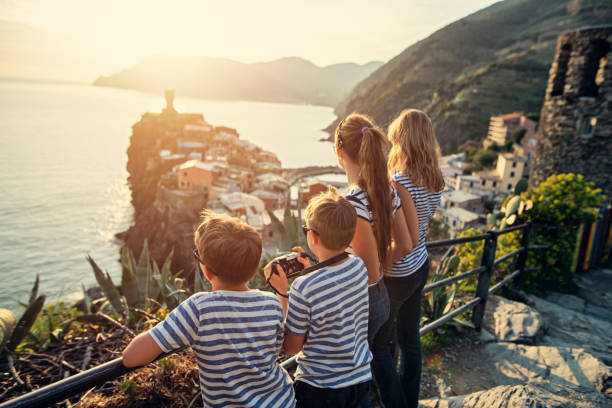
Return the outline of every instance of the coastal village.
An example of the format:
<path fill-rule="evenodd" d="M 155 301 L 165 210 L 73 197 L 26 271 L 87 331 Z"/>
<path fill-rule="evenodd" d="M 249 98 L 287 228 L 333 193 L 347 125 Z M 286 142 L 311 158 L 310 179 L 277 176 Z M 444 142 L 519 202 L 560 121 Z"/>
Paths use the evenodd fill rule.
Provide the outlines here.
<path fill-rule="evenodd" d="M 296 197 L 291 199 L 291 182 L 287 179 L 297 171 L 282 170 L 280 161 L 274 153 L 263 149 L 247 140 L 241 139 L 239 133 L 234 129 L 222 126 L 214 126 L 206 122 L 202 115 L 180 114 L 173 107 L 174 91 L 166 91 L 166 107 L 161 114 L 143 114 L 143 120 L 148 120 L 153 115 L 163 118 L 186 115 L 195 117 L 178 130 L 165 130 L 165 138 L 160 138 L 157 144 L 157 153 L 147 159 L 146 168 L 161 168 L 154 205 L 161 214 L 167 213 L 172 218 L 180 218 L 180 214 L 194 214 L 205 208 L 217 213 L 222 213 L 241 218 L 261 232 L 265 245 L 273 246 L 273 237 L 270 213 L 281 219 L 286 206 L 295 209 L 305 207 L 311 197 L 327 189 L 327 184 L 315 178 L 299 177 L 294 179 Z M 342 170 L 330 169 L 337 173 Z"/>
<path fill-rule="evenodd" d="M 224 213 L 241 218 L 261 232 L 266 244 L 273 245 L 270 212 L 281 218 L 285 206 L 295 209 L 304 207 L 311 197 L 327 189 L 327 183 L 316 178 L 306 178 L 297 184 L 297 198 L 291 199 L 290 182 L 277 156 L 240 137 L 236 130 L 228 127 L 211 125 L 202 118 L 195 123 L 185 124 L 180 134 L 173 134 L 170 142 L 160 145 L 157 157 L 151 159 L 161 162 L 167 171 L 160 176 L 156 204 L 160 213 L 184 211 L 185 207 L 209 209 L 217 213 Z M 482 144 L 487 151 L 498 154 L 492 167 L 474 171 L 468 157 L 471 150 L 481 148 L 477 144 L 469 143 L 461 147 L 462 152 L 441 157 L 441 166 L 446 183 L 437 217 L 449 226 L 450 233 L 454 236 L 469 227 L 485 227 L 487 215 L 498 211 L 506 197 L 513 193 L 518 183 L 528 176 L 536 145 L 536 122 L 518 112 L 492 117 L 487 134 Z M 174 112 L 172 91 L 166 91 L 167 106 L 162 115 Z"/>

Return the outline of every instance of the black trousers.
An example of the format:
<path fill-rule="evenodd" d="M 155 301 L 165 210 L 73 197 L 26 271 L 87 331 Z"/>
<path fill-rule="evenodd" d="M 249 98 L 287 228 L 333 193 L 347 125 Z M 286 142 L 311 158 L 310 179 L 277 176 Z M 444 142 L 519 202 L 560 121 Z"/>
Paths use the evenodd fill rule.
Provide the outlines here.
<path fill-rule="evenodd" d="M 341 388 L 319 388 L 298 380 L 294 384 L 294 389 L 297 403 L 295 408 L 353 408 L 358 406 L 362 400 L 369 397 L 369 381 Z"/>

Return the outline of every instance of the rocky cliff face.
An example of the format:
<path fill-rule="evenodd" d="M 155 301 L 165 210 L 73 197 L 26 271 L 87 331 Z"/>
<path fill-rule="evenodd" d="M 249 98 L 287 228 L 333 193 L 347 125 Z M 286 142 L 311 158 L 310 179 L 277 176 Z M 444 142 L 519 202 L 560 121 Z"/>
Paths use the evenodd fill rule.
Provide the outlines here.
<path fill-rule="evenodd" d="M 193 225 L 198 219 L 198 212 L 205 206 L 206 202 L 203 194 L 191 197 L 190 205 L 181 207 L 184 211 L 176 211 L 177 206 L 181 206 L 180 200 L 176 200 L 176 206 L 168 204 L 172 199 L 160 184 L 161 176 L 172 170 L 172 167 L 185 159 L 161 159 L 159 152 L 165 149 L 171 150 L 176 149 L 177 139 L 182 136 L 185 125 L 202 123 L 205 119 L 200 114 L 178 114 L 172 109 L 167 108 L 160 114 L 145 113 L 139 122 L 134 125 L 129 147 L 127 169 L 129 173 L 128 180 L 131 188 L 134 217 L 133 225 L 126 231 L 118 235 L 135 254 L 139 254 L 146 239 L 152 257 L 161 265 L 170 252 L 174 250 L 172 271 L 182 270 L 185 277 L 190 278 L 194 269 L 191 254 L 193 247 Z"/>

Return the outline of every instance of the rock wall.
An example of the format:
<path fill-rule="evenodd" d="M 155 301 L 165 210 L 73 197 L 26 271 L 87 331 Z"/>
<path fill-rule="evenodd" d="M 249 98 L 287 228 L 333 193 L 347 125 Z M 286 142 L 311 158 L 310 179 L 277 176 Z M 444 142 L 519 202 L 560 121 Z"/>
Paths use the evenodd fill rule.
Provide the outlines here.
<path fill-rule="evenodd" d="M 195 270 L 191 254 L 193 247 L 193 223 L 198 221 L 197 213 L 204 207 L 203 197 L 182 196 L 174 197 L 160 183 L 160 178 L 183 159 L 177 161 L 160 159 L 159 151 L 165 149 L 175 149 L 178 138 L 182 137 L 185 124 L 200 124 L 205 120 L 201 114 L 182 114 L 175 112 L 170 101 L 168 107 L 160 114 L 145 113 L 139 122 L 134 125 L 129 147 L 127 167 L 132 197 L 131 201 L 134 209 L 134 222 L 128 230 L 117 235 L 137 256 L 141 251 L 146 239 L 152 256 L 160 266 L 172 250 L 174 255 L 172 265 L 172 271 L 183 271 L 183 276 L 189 279 Z M 175 203 L 171 203 L 173 198 L 178 198 Z M 195 205 L 200 209 L 194 210 Z"/>
<path fill-rule="evenodd" d="M 612 57 L 610 51 L 612 40 L 612 26 L 566 32 L 559 36 L 555 58 L 551 68 L 537 136 L 536 153 L 530 176 L 530 186 L 536 186 L 553 173 L 582 173 L 586 179 L 595 183 L 597 187 L 602 188 L 609 203 L 612 198 Z"/>

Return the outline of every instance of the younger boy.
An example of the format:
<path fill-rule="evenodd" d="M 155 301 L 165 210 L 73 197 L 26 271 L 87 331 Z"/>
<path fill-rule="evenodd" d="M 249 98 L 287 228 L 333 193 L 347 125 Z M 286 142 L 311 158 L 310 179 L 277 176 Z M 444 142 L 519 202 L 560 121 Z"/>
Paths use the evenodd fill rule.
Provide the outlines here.
<path fill-rule="evenodd" d="M 368 275 L 363 261 L 359 257 L 350 256 L 296 279 L 292 284 L 288 300 L 281 293 L 279 298 L 286 312 L 285 335 L 282 349 L 291 354 L 298 353 L 294 387 L 298 408 L 307 407 L 356 407 L 368 396 L 369 382 L 371 378 L 370 363 L 372 356 L 367 342 L 368 324 Z M 342 254 L 351 242 L 356 228 L 356 212 L 352 205 L 334 189 L 310 200 L 305 212 L 307 241 L 310 249 L 322 262 Z M 274 287 L 281 291 L 287 288 L 287 279 L 281 267 L 277 266 L 276 273 L 272 274 L 272 268 L 270 263 L 264 271 Z M 309 262 L 302 261 L 307 267 Z"/>
<path fill-rule="evenodd" d="M 189 344 L 196 353 L 199 369 L 202 398 L 205 407 L 295 407 L 295 400 L 290 378 L 277 362 L 277 357 L 283 338 L 283 310 L 278 300 L 271 294 L 257 290 L 250 290 L 246 285 L 258 269 L 262 248 L 262 239 L 253 228 L 236 218 L 204 211 L 203 219 L 195 234 L 195 256 L 204 275 L 211 284 L 213 292 L 201 292 L 193 295 L 170 313 L 166 319 L 147 332 L 140 334 L 132 340 L 123 353 L 123 362 L 126 367 L 140 366 L 152 361 L 162 352 L 168 352 Z"/>

